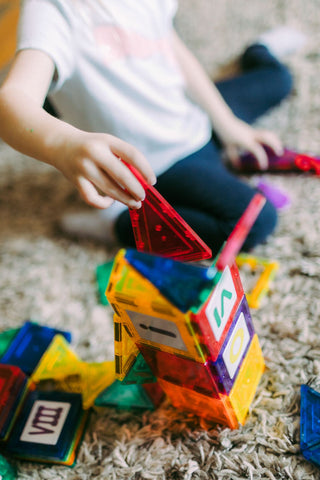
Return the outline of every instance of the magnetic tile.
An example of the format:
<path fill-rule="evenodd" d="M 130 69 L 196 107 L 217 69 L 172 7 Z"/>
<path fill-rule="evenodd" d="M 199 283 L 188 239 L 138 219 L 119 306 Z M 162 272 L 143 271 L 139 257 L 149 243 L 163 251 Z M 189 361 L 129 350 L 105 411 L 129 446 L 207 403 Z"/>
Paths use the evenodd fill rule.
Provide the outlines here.
<path fill-rule="evenodd" d="M 233 320 L 224 342 L 217 358 L 215 362 L 208 361 L 216 378 L 219 379 L 223 386 L 224 392 L 228 394 L 231 390 L 236 379 L 240 368 L 249 348 L 255 332 L 246 298 L 244 295 L 240 304 L 233 318 Z"/>
<path fill-rule="evenodd" d="M 15 457 L 25 459 L 32 461 L 42 461 L 51 463 L 72 464 L 85 427 L 85 420 L 88 414 L 82 410 L 82 402 L 81 395 L 77 394 L 61 392 L 44 392 L 34 391 L 27 398 L 12 430 L 7 446 L 7 452 Z"/>
<path fill-rule="evenodd" d="M 139 251 L 147 252 L 184 261 L 193 261 L 211 258 L 212 254 L 211 250 L 154 187 L 147 184 L 135 168 L 128 164 L 128 167 L 141 183 L 145 191 L 146 196 L 142 204 L 141 208 L 137 210 L 129 209 L 130 217 L 137 249 Z"/>
<path fill-rule="evenodd" d="M 238 420 L 240 424 L 244 424 L 247 415 L 252 402 L 265 367 L 263 356 L 257 335 L 255 334 L 253 338 L 248 351 L 239 372 L 229 396 L 230 401 Z"/>
<path fill-rule="evenodd" d="M 227 266 L 224 270 L 218 283 L 205 303 L 199 309 L 196 313 L 192 312 L 190 314 L 191 326 L 193 331 L 197 336 L 199 340 L 201 350 L 205 353 L 205 359 L 209 358 L 213 361 L 216 360 L 230 328 L 235 313 L 242 299 L 244 294 L 239 272 L 237 267 L 234 263 L 231 267 Z"/>
<path fill-rule="evenodd" d="M 270 285 L 279 267 L 278 262 L 247 254 L 241 254 L 236 257 L 236 262 L 240 270 L 240 275 L 242 276 L 244 285 L 245 285 L 245 274 L 244 270 L 246 266 L 250 267 L 252 274 L 255 274 L 255 282 L 251 287 L 245 288 L 246 297 L 250 308 L 259 308 L 263 298 L 268 292 L 270 288 Z"/>
<path fill-rule="evenodd" d="M 98 395 L 115 381 L 116 377 L 115 378 L 114 361 L 105 361 L 107 362 L 93 363 L 81 362 L 78 374 L 66 374 L 65 378 L 53 379 L 48 379 L 41 382 L 37 385 L 37 389 L 44 391 L 56 391 L 73 393 L 77 394 L 81 394 L 82 400 L 82 406 L 84 410 L 90 409 Z"/>
<path fill-rule="evenodd" d="M 227 265 L 231 266 L 235 259 L 241 248 L 253 225 L 261 211 L 267 199 L 261 193 L 256 193 L 243 213 L 228 238 L 214 263 L 217 269 L 223 271 Z"/>
<path fill-rule="evenodd" d="M 148 364 L 140 352 L 136 357 L 134 362 L 127 374 L 122 381 L 123 384 L 135 384 L 139 383 L 143 384 L 156 382 L 157 380 L 155 376 L 152 372 Z"/>
<path fill-rule="evenodd" d="M 127 376 L 134 364 L 139 353 L 138 347 L 136 345 L 136 340 L 131 330 L 132 330 L 129 324 L 130 322 L 125 313 L 117 309 L 117 312 L 122 316 L 114 315 L 114 336 L 115 368 L 116 378 L 119 380 L 123 380 Z"/>
<path fill-rule="evenodd" d="M 188 264 L 177 261 L 170 258 L 166 258 L 140 252 L 132 249 L 127 249 L 125 256 L 126 260 L 142 275 L 146 278 L 171 302 L 182 312 L 186 312 L 193 307 L 197 308 L 203 300 L 203 290 L 210 292 L 215 284 L 215 278 L 217 271 L 214 267 L 207 268 L 192 264 Z"/>
<path fill-rule="evenodd" d="M 14 338 L 17 334 L 19 332 L 20 328 L 15 328 L 17 329 L 12 329 L 6 330 L 0 333 L 0 358 L 2 357 L 9 347 Z"/>
<path fill-rule="evenodd" d="M 171 304 L 160 293 L 154 285 L 146 278 L 137 271 L 125 258 L 126 251 L 123 249 L 118 252 L 115 258 L 114 265 L 110 277 L 106 291 L 106 296 L 113 309 L 117 312 L 116 308 L 118 306 L 123 309 L 129 306 L 136 306 L 148 300 L 149 303 L 158 298 L 163 301 L 161 302 Z"/>
<path fill-rule="evenodd" d="M 138 409 L 144 410 L 149 409 L 153 410 L 155 406 L 152 400 L 143 385 L 139 384 L 130 384 L 128 385 L 124 384 L 120 381 L 116 380 L 96 398 L 95 403 L 96 406 L 113 407 L 121 409 Z"/>
<path fill-rule="evenodd" d="M 204 358 L 197 339 L 190 327 L 187 317 L 177 311 L 173 315 L 166 310 L 158 310 L 157 305 L 153 304 L 150 307 L 143 309 L 142 308 L 128 309 L 125 312 L 135 330 L 138 337 L 138 343 L 146 344 L 170 353 L 175 354 L 203 362 Z"/>
<path fill-rule="evenodd" d="M 4 480 L 15 480 L 17 477 L 17 471 L 16 467 L 12 465 L 1 455 L 0 456 L 0 478 Z"/>
<path fill-rule="evenodd" d="M 302 450 L 309 449 L 318 446 L 320 449 L 320 393 L 313 389 L 307 385 L 301 385 L 300 415 L 300 444 Z"/>
<path fill-rule="evenodd" d="M 81 366 L 81 361 L 65 338 L 61 335 L 55 335 L 47 349 L 42 356 L 39 363 L 31 376 L 32 380 L 36 383 L 48 379 L 53 379 L 58 380 L 67 377 L 65 376 L 79 373 Z"/>
<path fill-rule="evenodd" d="M 300 153 L 287 148 L 284 148 L 283 154 L 279 156 L 274 153 L 270 147 L 264 146 L 268 157 L 268 166 L 267 171 L 271 172 L 310 171 L 320 176 L 320 158 L 316 156 L 312 156 L 304 153 Z M 239 170 L 249 173 L 257 172 L 261 172 L 260 168 L 257 163 L 255 158 L 251 153 L 246 153 L 240 157 Z"/>
<path fill-rule="evenodd" d="M 160 378 L 176 385 L 182 386 L 212 397 L 219 397 L 219 385 L 212 373 L 210 366 L 204 363 L 200 363 L 189 359 L 158 350 L 142 344 L 138 344 L 139 349 L 156 377 Z"/>
<path fill-rule="evenodd" d="M 68 332 L 44 326 L 39 325 L 28 320 L 19 331 L 12 341 L 9 347 L 3 356 L 0 361 L 2 363 L 19 366 L 26 374 L 30 375 L 33 371 L 51 342 L 55 335 L 59 334 L 65 337 L 67 341 L 71 341 L 71 334 Z"/>
<path fill-rule="evenodd" d="M 0 364 L 0 439 L 3 440 L 6 436 L 13 420 L 19 405 L 23 398 L 27 387 L 27 377 L 19 367 L 4 364 Z"/>
<path fill-rule="evenodd" d="M 227 426 L 232 429 L 236 429 L 239 425 L 233 409 L 230 403 L 228 396 L 224 395 L 220 395 L 219 398 L 216 398 L 203 395 L 193 390 L 178 386 L 161 379 L 159 379 L 159 384 L 169 398 L 173 406 L 187 412 L 191 412 L 212 422 L 216 422 Z"/>
<path fill-rule="evenodd" d="M 105 294 L 105 293 L 110 277 L 113 266 L 114 260 L 107 262 L 97 266 L 96 271 L 96 279 L 97 283 L 98 295 L 99 300 L 102 305 L 108 305 L 109 303 Z"/>
<path fill-rule="evenodd" d="M 115 263 L 106 292 L 107 297 L 111 306 L 121 321 L 130 331 L 133 344 L 138 342 L 153 345 L 171 353 L 176 353 L 203 362 L 204 356 L 200 348 L 198 340 L 191 327 L 189 315 L 182 312 L 163 296 L 157 288 L 124 259 L 125 251 L 121 250 L 116 256 Z M 121 381 L 127 372 L 122 366 L 122 378 L 118 377 Z M 116 371 L 118 372 L 116 363 Z"/>

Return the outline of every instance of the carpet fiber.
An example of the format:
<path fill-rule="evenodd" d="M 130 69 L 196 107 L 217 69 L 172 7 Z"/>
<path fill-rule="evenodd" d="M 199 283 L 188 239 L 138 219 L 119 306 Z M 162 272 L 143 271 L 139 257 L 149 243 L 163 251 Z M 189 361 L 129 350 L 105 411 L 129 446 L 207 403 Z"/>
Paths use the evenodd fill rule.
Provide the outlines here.
<path fill-rule="evenodd" d="M 251 407 L 245 426 L 233 431 L 221 426 L 208 426 L 190 415 L 177 411 L 167 403 L 155 412 L 136 414 L 109 409 L 93 414 L 74 469 L 18 462 L 18 480 L 151 479 L 193 480 L 286 479 L 320 479 L 320 471 L 302 458 L 299 445 L 299 386 L 320 373 L 319 327 L 320 315 L 320 234 L 319 210 L 320 200 L 319 178 L 306 174 L 265 175 L 265 179 L 287 192 L 291 199 L 291 208 L 281 212 L 278 229 L 268 243 L 256 249 L 255 254 L 279 261 L 280 267 L 268 296 L 258 310 L 252 310 L 254 325 L 259 336 L 267 367 Z M 95 266 L 113 258 L 115 252 L 88 242 L 78 242 L 67 239 L 56 230 L 56 222 L 61 212 L 82 210 L 84 206 L 71 185 L 55 170 L 18 154 L 4 145 L 0 145 L 1 270 L 0 285 L 0 329 L 19 327 L 27 319 L 72 331 L 74 349 L 84 361 L 102 361 L 112 358 L 113 350 L 112 310 L 99 304 L 95 281 Z M 309 37 L 309 42 L 302 51 L 286 59 L 295 76 L 295 91 L 285 102 L 261 121 L 259 125 L 278 132 L 287 146 L 302 151 L 320 153 L 319 126 L 320 100 L 320 53 L 319 0 L 250 0 L 246 1 L 220 0 L 181 0 L 177 21 L 177 29 L 210 73 L 216 73 L 262 31 L 280 24 L 288 24 L 304 31 Z"/>

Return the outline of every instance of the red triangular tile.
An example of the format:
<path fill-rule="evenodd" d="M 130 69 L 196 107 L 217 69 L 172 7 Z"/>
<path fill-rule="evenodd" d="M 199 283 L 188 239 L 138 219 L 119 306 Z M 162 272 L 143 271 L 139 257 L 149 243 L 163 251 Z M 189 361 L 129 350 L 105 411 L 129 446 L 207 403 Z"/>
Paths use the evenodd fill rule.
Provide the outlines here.
<path fill-rule="evenodd" d="M 130 169 L 138 179 L 145 190 L 146 198 L 142 203 L 142 207 L 138 210 L 129 209 L 131 221 L 135 238 L 137 250 L 143 252 L 151 253 L 183 261 L 193 261 L 211 258 L 212 254 L 211 250 L 174 209 L 155 188 L 147 184 L 138 172 L 132 167 L 128 165 Z"/>

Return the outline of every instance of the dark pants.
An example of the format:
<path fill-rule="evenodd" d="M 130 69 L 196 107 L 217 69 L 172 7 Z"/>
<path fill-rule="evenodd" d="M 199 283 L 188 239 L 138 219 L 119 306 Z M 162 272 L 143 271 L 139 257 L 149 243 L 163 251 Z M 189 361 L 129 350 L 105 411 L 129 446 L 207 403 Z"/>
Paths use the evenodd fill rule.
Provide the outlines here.
<path fill-rule="evenodd" d="M 212 250 L 214 255 L 218 252 L 255 193 L 254 189 L 239 179 L 228 170 L 221 161 L 221 149 L 218 139 L 213 135 L 212 140 L 200 150 L 179 161 L 158 177 L 156 188 L 205 242 Z M 292 78 L 288 70 L 261 45 L 252 45 L 244 53 L 241 59 L 242 72 L 239 76 L 217 83 L 216 85 L 226 102 L 237 116 L 250 124 L 287 96 L 292 89 Z M 244 244 L 243 250 L 249 250 L 266 239 L 276 226 L 277 214 L 272 204 L 267 201 Z M 121 214 L 116 223 L 116 230 L 119 241 L 126 246 L 135 246 L 128 209 Z"/>

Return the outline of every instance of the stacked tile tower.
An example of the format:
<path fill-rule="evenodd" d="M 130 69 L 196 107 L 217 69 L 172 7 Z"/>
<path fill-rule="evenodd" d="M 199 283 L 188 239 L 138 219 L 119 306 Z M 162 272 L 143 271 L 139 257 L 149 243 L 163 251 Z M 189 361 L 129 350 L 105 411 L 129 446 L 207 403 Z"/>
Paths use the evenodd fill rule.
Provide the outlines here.
<path fill-rule="evenodd" d="M 120 250 L 116 257 L 107 288 L 106 295 L 114 311 L 116 377 L 125 383 L 157 381 L 176 408 L 191 412 L 210 421 L 220 423 L 234 429 L 244 422 L 264 369 L 264 361 L 236 264 L 226 265 L 223 270 L 216 268 L 214 263 L 209 267 L 184 263 L 172 259 L 133 250 Z"/>

